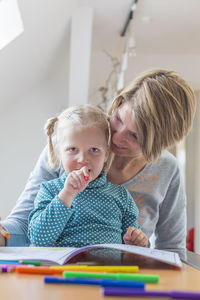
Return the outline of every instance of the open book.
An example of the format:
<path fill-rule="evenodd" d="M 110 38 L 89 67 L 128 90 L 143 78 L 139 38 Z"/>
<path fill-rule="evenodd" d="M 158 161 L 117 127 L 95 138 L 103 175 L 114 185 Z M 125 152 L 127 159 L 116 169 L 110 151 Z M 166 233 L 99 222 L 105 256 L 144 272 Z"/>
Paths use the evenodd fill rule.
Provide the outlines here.
<path fill-rule="evenodd" d="M 87 259 L 89 257 L 95 260 L 95 258 L 100 258 L 101 262 L 105 258 L 104 264 L 122 264 L 127 264 L 127 262 L 132 262 L 131 258 L 134 258 L 134 263 L 130 264 L 136 264 L 140 267 L 140 262 L 149 260 L 166 264 L 180 268 L 182 267 L 182 263 L 177 253 L 155 249 L 121 244 L 101 244 L 99 245 L 95 245 L 78 248 L 74 248 L 70 247 L 66 248 L 33 247 L 0 247 L 0 261 L 4 260 L 8 261 L 29 260 L 35 260 L 43 262 L 45 264 L 56 265 L 54 264 L 62 265 L 70 262 L 76 258 L 80 257 L 80 255 L 85 253 L 88 254 Z M 112 263 L 112 259 L 114 259 L 114 263 Z"/>

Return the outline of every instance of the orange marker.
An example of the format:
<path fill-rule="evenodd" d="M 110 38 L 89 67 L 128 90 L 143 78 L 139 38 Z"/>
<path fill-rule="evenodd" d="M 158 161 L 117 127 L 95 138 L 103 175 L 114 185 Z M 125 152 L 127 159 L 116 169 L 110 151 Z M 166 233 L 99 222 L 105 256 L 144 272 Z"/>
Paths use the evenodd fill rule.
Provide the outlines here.
<path fill-rule="evenodd" d="M 16 272 L 20 273 L 31 274 L 37 274 L 50 275 L 61 274 L 65 271 L 60 269 L 59 270 L 53 269 L 48 268 L 50 267 L 40 266 L 37 267 L 37 266 L 32 267 L 28 266 L 17 266 L 16 268 Z"/>
<path fill-rule="evenodd" d="M 10 234 L 7 232 L 1 227 L 0 228 L 0 234 L 6 238 L 9 239 L 10 238 Z"/>

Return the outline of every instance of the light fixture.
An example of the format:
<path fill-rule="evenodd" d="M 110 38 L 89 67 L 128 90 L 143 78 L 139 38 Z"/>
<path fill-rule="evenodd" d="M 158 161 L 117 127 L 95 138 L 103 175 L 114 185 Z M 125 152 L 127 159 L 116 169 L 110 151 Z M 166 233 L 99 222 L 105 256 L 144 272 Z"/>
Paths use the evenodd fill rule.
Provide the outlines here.
<path fill-rule="evenodd" d="M 116 89 L 117 87 L 117 92 L 120 92 L 124 87 L 125 76 L 125 72 L 127 68 L 128 62 L 128 57 L 132 57 L 136 56 L 136 45 L 134 28 L 133 15 L 133 14 L 137 7 L 137 4 L 138 0 L 133 0 L 128 17 L 121 33 L 121 37 L 125 37 L 125 41 L 124 50 L 121 56 L 120 65 L 120 69 L 117 75 L 117 82 Z"/>
<path fill-rule="evenodd" d="M 127 17 L 123 28 L 121 32 L 121 36 L 124 37 L 126 33 L 126 31 L 129 26 L 130 21 L 132 20 L 134 15 L 134 11 L 136 10 L 137 6 L 138 0 L 133 0 L 133 2 L 132 2 L 130 10 Z"/>

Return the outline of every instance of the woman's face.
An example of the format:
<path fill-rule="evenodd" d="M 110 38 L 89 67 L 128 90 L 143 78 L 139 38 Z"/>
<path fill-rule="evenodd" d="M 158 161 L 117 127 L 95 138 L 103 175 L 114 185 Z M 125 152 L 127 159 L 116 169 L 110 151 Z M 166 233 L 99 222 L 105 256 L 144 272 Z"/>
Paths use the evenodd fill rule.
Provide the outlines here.
<path fill-rule="evenodd" d="M 110 122 L 112 133 L 112 143 L 111 147 L 113 152 L 118 156 L 122 156 L 131 157 L 142 153 L 137 137 L 137 130 L 135 125 L 134 116 L 132 109 L 129 103 L 125 103 L 118 107 L 118 108 L 113 114 L 110 118 Z"/>

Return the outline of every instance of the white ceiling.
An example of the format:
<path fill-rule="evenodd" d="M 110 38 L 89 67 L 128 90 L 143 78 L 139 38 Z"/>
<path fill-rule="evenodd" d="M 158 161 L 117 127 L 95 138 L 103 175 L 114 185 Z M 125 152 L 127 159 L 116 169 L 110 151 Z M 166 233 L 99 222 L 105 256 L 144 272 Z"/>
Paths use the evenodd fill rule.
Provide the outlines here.
<path fill-rule="evenodd" d="M 1 84 L 0 95 L 1 102 L 17 99 L 27 92 L 52 73 L 59 69 L 63 62 L 67 60 L 69 45 L 70 23 L 70 17 L 79 6 L 89 6 L 94 8 L 94 22 L 92 46 L 93 52 L 98 51 L 106 50 L 111 53 L 119 53 L 123 38 L 120 37 L 120 32 L 124 25 L 132 1 L 128 0 L 36 0 L 18 0 L 19 6 L 21 12 L 25 30 L 24 33 L 9 45 L 0 51 L 0 80 Z M 137 9 L 134 16 L 136 40 L 137 46 L 137 53 L 158 54 L 191 54 L 200 55 L 200 0 L 138 0 Z"/>
<path fill-rule="evenodd" d="M 139 0 L 138 4 L 138 8 L 135 15 L 136 30 L 138 45 L 138 51 L 144 52 L 157 53 L 161 54 L 165 53 L 170 54 L 200 54 L 200 0 L 195 0 Z M 143 20 L 144 17 L 150 17 L 150 22 L 148 23 Z"/>

